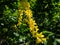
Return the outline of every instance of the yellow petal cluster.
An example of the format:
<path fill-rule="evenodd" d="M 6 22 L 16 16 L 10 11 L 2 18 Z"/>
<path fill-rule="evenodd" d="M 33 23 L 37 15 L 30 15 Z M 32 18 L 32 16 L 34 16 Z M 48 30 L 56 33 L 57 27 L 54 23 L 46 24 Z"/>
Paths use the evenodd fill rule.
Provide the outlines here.
<path fill-rule="evenodd" d="M 21 24 L 22 20 L 23 10 L 19 10 L 21 9 L 17 10 L 19 11 L 19 15 L 17 27 L 18 26 Z"/>
<path fill-rule="evenodd" d="M 43 36 L 42 32 L 36 34 L 37 40 L 36 38 L 36 43 L 42 43 L 47 40 L 46 39 L 45 37 L 44 39 L 44 34 Z"/>
<path fill-rule="evenodd" d="M 29 26 L 31 34 L 32 34 L 32 36 L 36 38 L 36 43 L 44 43 L 42 42 L 46 41 L 46 37 L 45 39 L 44 36 L 41 31 L 41 33 L 38 33 L 38 29 L 39 31 L 37 24 L 35 23 L 35 19 L 34 21 L 32 17 L 33 17 L 32 11 L 30 9 L 30 3 L 29 5 L 28 1 L 20 1 L 20 3 L 24 9 L 23 10 L 23 12 L 22 11 L 22 10 L 18 10 L 20 11 L 20 16 L 18 22 L 17 26 L 18 25 L 20 25 L 22 20 L 22 17 L 23 13 L 24 12 L 26 15 L 28 19 L 25 19 L 25 20 Z"/>

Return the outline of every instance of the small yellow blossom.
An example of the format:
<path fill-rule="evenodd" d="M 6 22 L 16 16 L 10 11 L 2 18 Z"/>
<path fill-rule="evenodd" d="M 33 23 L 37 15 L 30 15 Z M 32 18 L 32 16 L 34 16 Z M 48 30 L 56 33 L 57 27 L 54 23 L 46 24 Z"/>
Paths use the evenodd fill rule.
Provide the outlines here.
<path fill-rule="evenodd" d="M 43 35 L 40 33 L 41 34 L 38 33 L 37 32 L 36 37 L 40 37 L 41 38 L 45 36 Z"/>
<path fill-rule="evenodd" d="M 36 43 L 41 43 L 43 41 L 38 37 L 37 36 Z"/>

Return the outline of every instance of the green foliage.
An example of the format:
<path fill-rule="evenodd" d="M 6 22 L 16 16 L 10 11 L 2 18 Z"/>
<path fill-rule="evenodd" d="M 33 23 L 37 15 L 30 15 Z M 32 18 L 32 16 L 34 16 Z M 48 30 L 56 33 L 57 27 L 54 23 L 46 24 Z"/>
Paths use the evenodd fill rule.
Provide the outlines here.
<path fill-rule="evenodd" d="M 23 14 L 23 20 L 21 25 L 16 27 L 13 26 L 16 25 L 18 23 L 18 19 L 19 15 L 18 8 L 20 8 L 21 7 L 20 2 L 20 0 L 0 0 L 0 45 L 22 45 L 20 44 L 25 45 L 23 44 L 28 45 L 60 45 L 60 1 L 58 0 L 29 0 L 29 1 L 31 5 L 31 9 L 33 12 L 33 16 L 36 21 L 37 25 L 38 24 L 40 31 L 39 29 L 39 33 L 41 30 L 46 37 L 47 37 L 47 41 L 45 42 L 43 43 L 45 44 L 36 44 L 35 40 L 36 39 L 32 37 L 29 30 L 30 30 L 27 24 L 25 23 L 24 18 L 25 18 Z"/>

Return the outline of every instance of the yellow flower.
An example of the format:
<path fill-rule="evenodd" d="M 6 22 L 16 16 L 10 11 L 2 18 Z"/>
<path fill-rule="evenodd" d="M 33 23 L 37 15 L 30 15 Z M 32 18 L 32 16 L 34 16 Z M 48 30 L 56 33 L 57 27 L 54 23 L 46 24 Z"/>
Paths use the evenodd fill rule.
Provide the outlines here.
<path fill-rule="evenodd" d="M 29 19 L 31 19 L 32 15 L 32 11 L 29 9 L 30 10 L 26 10 L 24 11 Z"/>
<path fill-rule="evenodd" d="M 44 39 L 44 35 L 41 33 L 43 32 L 39 33 L 36 33 L 36 36 L 34 37 L 37 37 L 36 43 L 42 43 L 47 40 L 46 39 L 45 37 Z"/>
<path fill-rule="evenodd" d="M 42 41 L 46 41 L 46 38 L 42 38 Z"/>
<path fill-rule="evenodd" d="M 41 43 L 43 41 L 38 37 L 37 36 L 36 43 Z"/>
<path fill-rule="evenodd" d="M 35 29 L 38 33 L 39 28 L 38 30 L 38 26 L 35 26 Z"/>
<path fill-rule="evenodd" d="M 41 33 L 43 32 L 39 33 L 40 36 L 38 37 L 43 37 L 45 36 Z"/>
<path fill-rule="evenodd" d="M 41 32 L 42 33 L 38 33 L 37 32 L 36 37 L 43 38 L 45 36 L 41 34 L 43 33 Z"/>
<path fill-rule="evenodd" d="M 37 36 L 36 43 L 42 43 L 46 41 L 46 37 L 45 39 L 43 35 L 42 37 Z"/>

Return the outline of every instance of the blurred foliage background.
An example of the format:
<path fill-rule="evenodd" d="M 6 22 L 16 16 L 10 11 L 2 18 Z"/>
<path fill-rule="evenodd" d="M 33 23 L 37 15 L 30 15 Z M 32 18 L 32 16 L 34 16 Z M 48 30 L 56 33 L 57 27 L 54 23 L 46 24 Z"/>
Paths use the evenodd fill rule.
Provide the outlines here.
<path fill-rule="evenodd" d="M 19 15 L 18 8 L 22 7 L 20 5 L 20 0 L 0 0 L 0 45 L 60 45 L 60 0 L 28 0 L 28 2 L 29 2 L 31 6 L 31 10 L 33 11 L 33 18 L 36 22 L 39 27 L 40 31 L 39 29 L 39 32 L 43 32 L 43 33 L 48 39 L 47 38 L 46 42 L 42 43 L 43 44 L 39 43 L 41 44 L 36 44 L 35 42 L 35 38 L 32 37 L 30 33 L 28 25 L 24 22 L 24 20 L 22 22 L 22 24 L 21 25 L 16 27 L 16 25 L 18 22 Z M 23 19 L 26 18 L 25 17 L 23 14 Z"/>

